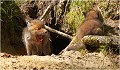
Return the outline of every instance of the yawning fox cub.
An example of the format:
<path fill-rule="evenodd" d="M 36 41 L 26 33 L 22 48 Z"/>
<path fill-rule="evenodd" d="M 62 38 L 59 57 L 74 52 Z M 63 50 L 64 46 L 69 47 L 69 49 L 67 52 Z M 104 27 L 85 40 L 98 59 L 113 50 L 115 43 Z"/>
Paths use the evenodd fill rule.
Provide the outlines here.
<path fill-rule="evenodd" d="M 46 30 L 43 22 L 38 20 L 32 20 L 32 21 L 27 23 L 27 27 L 24 28 L 23 33 L 23 41 L 26 47 L 27 55 L 50 55 L 51 54 L 50 39 L 48 31 Z"/>

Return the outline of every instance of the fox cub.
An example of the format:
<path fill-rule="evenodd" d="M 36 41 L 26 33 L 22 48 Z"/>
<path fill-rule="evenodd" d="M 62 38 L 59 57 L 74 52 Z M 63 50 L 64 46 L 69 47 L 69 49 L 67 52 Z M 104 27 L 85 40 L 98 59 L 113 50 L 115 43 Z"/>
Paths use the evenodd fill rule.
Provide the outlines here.
<path fill-rule="evenodd" d="M 36 20 L 32 20 L 32 21 L 27 23 L 27 27 L 25 27 L 23 31 L 23 35 L 22 38 L 23 36 L 23 41 L 26 47 L 27 55 L 50 55 L 51 54 L 51 50 L 50 43 L 51 45 L 50 40 L 50 39 L 48 31 L 46 30 L 44 25 L 45 25 L 42 21 Z"/>
<path fill-rule="evenodd" d="M 76 35 L 70 43 L 64 50 L 64 51 L 71 50 L 79 50 L 80 48 L 85 49 L 85 46 L 81 40 L 84 36 L 89 35 L 102 35 L 102 29 L 101 28 L 103 24 L 103 18 L 100 12 L 101 11 L 91 9 L 90 11 L 89 9 L 89 11 L 85 13 L 83 12 L 85 19 L 81 25 L 78 29 L 76 33 Z"/>

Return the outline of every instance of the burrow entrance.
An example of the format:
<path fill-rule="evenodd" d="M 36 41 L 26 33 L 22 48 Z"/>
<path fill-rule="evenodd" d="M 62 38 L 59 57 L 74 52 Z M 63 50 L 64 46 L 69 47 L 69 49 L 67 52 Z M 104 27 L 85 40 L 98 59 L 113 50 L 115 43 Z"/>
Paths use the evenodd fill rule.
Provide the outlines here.
<path fill-rule="evenodd" d="M 36 1 L 32 1 L 30 2 L 31 3 L 27 2 L 21 6 L 22 11 L 25 15 L 26 17 L 26 14 L 29 18 L 34 19 L 38 19 L 40 16 L 41 18 L 41 16 L 44 12 L 46 8 L 47 8 L 50 3 L 49 1 L 43 1 L 41 6 L 40 4 L 39 6 L 40 3 Z M 52 51 L 53 54 L 57 54 L 63 50 L 70 42 L 70 39 L 66 38 L 54 33 L 50 32 L 50 35 L 53 49 L 52 47 L 53 50 Z M 51 9 L 51 11 L 47 16 L 45 19 L 46 25 L 50 26 L 50 27 L 59 31 L 61 26 L 61 22 L 59 25 L 59 22 L 56 26 L 56 20 L 55 13 L 54 9 Z"/>
<path fill-rule="evenodd" d="M 57 54 L 56 55 L 60 53 L 58 52 L 60 52 L 65 48 L 66 48 L 69 43 L 70 43 L 70 39 L 68 39 L 59 35 L 57 35 L 53 33 L 51 33 L 51 37 L 53 50 L 53 54 Z"/>

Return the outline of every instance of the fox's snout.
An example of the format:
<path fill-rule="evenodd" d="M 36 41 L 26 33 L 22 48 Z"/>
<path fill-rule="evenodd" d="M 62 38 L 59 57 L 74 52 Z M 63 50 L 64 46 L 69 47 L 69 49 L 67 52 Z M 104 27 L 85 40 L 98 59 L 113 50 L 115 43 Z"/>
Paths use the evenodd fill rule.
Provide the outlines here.
<path fill-rule="evenodd" d="M 49 33 L 48 32 L 46 29 L 42 28 L 36 32 L 39 34 L 42 35 Z"/>

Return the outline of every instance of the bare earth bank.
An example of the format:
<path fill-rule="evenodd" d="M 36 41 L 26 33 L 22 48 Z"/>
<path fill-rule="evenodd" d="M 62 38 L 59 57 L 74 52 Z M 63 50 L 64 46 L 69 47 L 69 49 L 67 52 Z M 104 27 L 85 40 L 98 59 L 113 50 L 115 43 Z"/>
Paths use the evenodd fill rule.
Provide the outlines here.
<path fill-rule="evenodd" d="M 84 55 L 81 55 L 81 53 L 77 51 L 68 51 L 66 52 L 65 52 L 61 55 L 54 55 L 54 54 L 50 56 L 39 56 L 35 55 L 29 56 L 14 56 L 10 55 L 8 56 L 7 54 L 7 56 L 2 53 L 0 55 L 0 70 L 66 70 L 64 69 L 68 70 L 72 70 L 70 69 L 77 70 L 119 70 L 119 60 L 120 56 L 114 57 L 114 58 L 107 56 L 103 55 L 105 54 L 99 53 L 88 53 Z"/>

